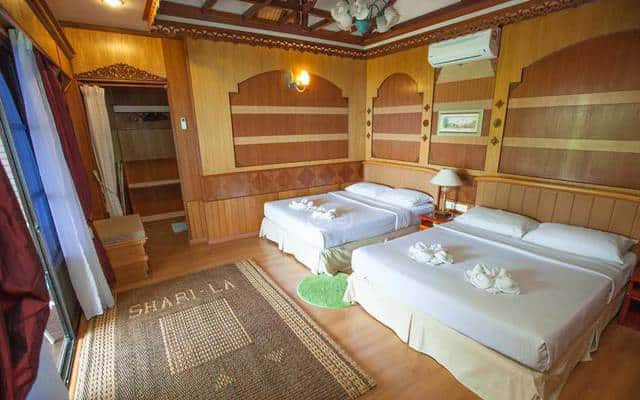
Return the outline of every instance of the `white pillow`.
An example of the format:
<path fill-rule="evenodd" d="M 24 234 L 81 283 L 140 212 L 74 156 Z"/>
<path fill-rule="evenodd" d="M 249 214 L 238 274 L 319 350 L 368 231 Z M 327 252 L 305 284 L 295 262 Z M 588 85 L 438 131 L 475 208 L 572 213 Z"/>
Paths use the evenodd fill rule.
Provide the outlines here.
<path fill-rule="evenodd" d="M 359 182 L 346 187 L 345 190 L 352 193 L 368 197 L 372 197 L 374 198 L 378 197 L 381 193 L 392 189 L 387 186 L 379 184 L 368 182 Z"/>
<path fill-rule="evenodd" d="M 483 229 L 497 233 L 514 237 L 520 238 L 531 230 L 536 228 L 540 223 L 530 218 L 517 214 L 501 210 L 482 207 L 473 207 L 468 211 L 455 219 L 456 222 Z"/>
<path fill-rule="evenodd" d="M 624 264 L 623 257 L 637 241 L 624 236 L 592 229 L 556 223 L 541 223 L 538 228 L 526 234 L 523 238 L 523 240 L 543 246 L 572 253 L 579 255 L 615 263 Z"/>
<path fill-rule="evenodd" d="M 398 206 L 406 208 L 410 208 L 431 203 L 433 203 L 433 197 L 425 193 L 419 191 L 400 188 L 385 191 L 378 195 L 378 199 L 385 202 Z"/>

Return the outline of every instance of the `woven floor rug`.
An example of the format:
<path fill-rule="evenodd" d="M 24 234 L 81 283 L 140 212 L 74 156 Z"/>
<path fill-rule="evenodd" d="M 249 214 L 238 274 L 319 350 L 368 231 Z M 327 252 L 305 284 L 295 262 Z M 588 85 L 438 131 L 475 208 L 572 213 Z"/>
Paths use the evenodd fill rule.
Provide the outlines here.
<path fill-rule="evenodd" d="M 119 294 L 114 308 L 90 322 L 81 347 L 75 394 L 76 400 L 97 399 L 104 400 L 121 399 L 353 399 L 373 388 L 375 384 L 322 329 L 251 261 L 242 261 L 237 263 L 214 268 L 188 276 Z"/>

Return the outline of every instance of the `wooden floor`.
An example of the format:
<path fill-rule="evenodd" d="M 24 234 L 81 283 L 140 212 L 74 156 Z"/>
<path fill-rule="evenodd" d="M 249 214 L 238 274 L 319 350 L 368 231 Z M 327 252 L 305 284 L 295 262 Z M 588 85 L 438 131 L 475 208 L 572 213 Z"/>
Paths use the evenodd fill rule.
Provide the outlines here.
<path fill-rule="evenodd" d="M 475 395 L 455 380 L 451 374 L 432 359 L 411 349 L 390 330 L 372 318 L 359 306 L 338 310 L 323 310 L 298 301 L 301 306 L 377 381 L 377 387 L 362 399 L 477 399 Z M 147 248 L 151 273 L 148 280 L 139 284 L 120 287 L 117 291 L 128 290 L 241 259 L 252 258 L 296 301 L 296 284 L 310 272 L 291 257 L 283 255 L 272 243 L 255 238 L 244 239 L 213 246 L 203 245 L 188 246 L 186 234 L 174 234 L 168 223 L 159 222 L 146 225 L 148 237 Z M 603 334 L 598 351 L 593 354 L 593 361 L 579 364 L 562 392 L 560 399 L 617 399 L 639 399 L 640 365 L 640 332 L 612 323 Z"/>

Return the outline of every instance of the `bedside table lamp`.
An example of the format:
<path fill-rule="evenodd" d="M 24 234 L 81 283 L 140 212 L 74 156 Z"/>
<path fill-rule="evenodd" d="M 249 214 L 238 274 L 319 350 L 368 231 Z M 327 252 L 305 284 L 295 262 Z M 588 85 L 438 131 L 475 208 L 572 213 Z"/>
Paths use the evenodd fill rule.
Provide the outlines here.
<path fill-rule="evenodd" d="M 436 211 L 436 215 L 443 216 L 447 216 L 450 214 L 446 210 L 446 196 L 448 191 L 450 187 L 457 187 L 463 185 L 461 180 L 456 173 L 456 172 L 450 169 L 442 169 L 431 179 L 430 183 L 435 185 L 440 186 L 443 193 L 442 196 L 444 199 L 441 211 Z"/>

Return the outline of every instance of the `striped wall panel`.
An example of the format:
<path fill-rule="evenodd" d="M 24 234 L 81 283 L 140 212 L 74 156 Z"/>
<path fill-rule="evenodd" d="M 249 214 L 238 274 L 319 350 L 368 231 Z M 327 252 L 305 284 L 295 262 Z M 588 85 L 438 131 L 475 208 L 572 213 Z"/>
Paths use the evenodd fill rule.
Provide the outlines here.
<path fill-rule="evenodd" d="M 429 153 L 429 164 L 466 169 L 483 170 L 485 161 L 487 141 L 491 118 L 492 101 L 495 84 L 495 77 L 485 77 L 475 79 L 467 79 L 458 81 L 436 82 L 434 94 L 433 112 Z M 484 109 L 481 136 L 441 136 L 437 135 L 438 116 L 440 111 L 459 110 L 471 110 L 474 109 Z M 473 68 L 474 64 L 467 64 L 465 68 Z"/>
<path fill-rule="evenodd" d="M 392 74 L 378 88 L 377 97 L 373 99 L 372 157 L 376 158 L 400 161 L 418 162 L 421 139 L 423 93 L 418 93 L 416 81 L 406 74 Z"/>
<path fill-rule="evenodd" d="M 230 94 L 231 114 L 236 166 L 240 167 L 297 162 L 348 158 L 348 100 L 342 97 L 342 91 L 330 81 L 312 74 L 310 86 L 302 93 L 287 87 L 285 71 L 270 71 L 252 77 L 238 85 L 238 92 Z"/>
<path fill-rule="evenodd" d="M 634 189 L 640 189 L 640 159 L 640 75 L 636 72 L 640 61 L 640 30 L 616 33 L 588 40 L 563 49 L 523 69 L 522 82 L 511 89 L 505 124 L 499 172 L 506 173 Z"/>

